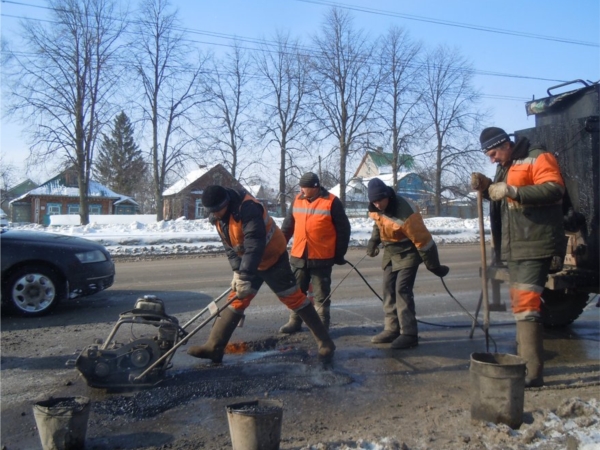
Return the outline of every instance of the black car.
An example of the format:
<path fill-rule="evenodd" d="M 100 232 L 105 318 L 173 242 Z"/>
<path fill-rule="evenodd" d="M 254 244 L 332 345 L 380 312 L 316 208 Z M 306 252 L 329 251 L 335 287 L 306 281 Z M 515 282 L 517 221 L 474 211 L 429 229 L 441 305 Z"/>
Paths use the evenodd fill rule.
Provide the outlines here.
<path fill-rule="evenodd" d="M 108 288 L 114 283 L 115 267 L 109 253 L 102 245 L 82 238 L 43 232 L 33 231 L 2 229 L 0 236 L 1 285 L 2 303 L 12 311 L 25 316 L 39 316 L 49 313 L 63 299 L 86 296 Z"/>

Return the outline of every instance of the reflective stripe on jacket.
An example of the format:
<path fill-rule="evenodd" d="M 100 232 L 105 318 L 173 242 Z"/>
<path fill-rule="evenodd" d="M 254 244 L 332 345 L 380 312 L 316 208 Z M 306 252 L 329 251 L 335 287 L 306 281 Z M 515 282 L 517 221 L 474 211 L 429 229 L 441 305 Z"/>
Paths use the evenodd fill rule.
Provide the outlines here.
<path fill-rule="evenodd" d="M 291 255 L 297 258 L 302 258 L 307 250 L 307 259 L 333 259 L 335 256 L 336 244 L 336 230 L 332 221 L 331 212 L 333 202 L 336 197 L 330 193 L 325 197 L 320 197 L 310 202 L 301 194 L 296 197 L 293 207 L 294 227 L 294 237 Z"/>
<path fill-rule="evenodd" d="M 239 205 L 240 211 L 244 202 L 254 202 L 262 207 L 262 219 L 266 230 L 265 249 L 255 270 L 266 270 L 276 263 L 279 258 L 286 250 L 287 245 L 284 235 L 265 209 L 260 202 L 250 195 L 246 193 Z M 254 272 L 253 267 L 246 267 L 249 265 L 244 263 L 244 256 L 246 252 L 244 245 L 246 224 L 239 218 L 239 214 L 230 214 L 227 233 L 224 232 L 220 222 L 217 222 L 217 229 L 221 237 L 233 250 L 242 260 L 240 267 L 240 271 Z"/>

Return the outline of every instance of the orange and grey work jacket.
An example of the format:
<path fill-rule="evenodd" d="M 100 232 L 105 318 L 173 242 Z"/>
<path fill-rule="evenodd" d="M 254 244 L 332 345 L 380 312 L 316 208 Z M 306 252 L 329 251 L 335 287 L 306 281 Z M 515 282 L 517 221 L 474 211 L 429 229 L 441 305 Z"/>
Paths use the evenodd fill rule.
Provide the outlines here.
<path fill-rule="evenodd" d="M 389 204 L 385 211 L 381 212 L 377 210 L 371 202 L 369 206 L 369 216 L 375 221 L 370 240 L 377 244 L 382 243 L 384 247 L 384 252 L 382 260 L 382 268 L 384 268 L 391 262 L 393 271 L 398 270 L 420 264 L 423 257 L 427 257 L 427 251 L 435 247 L 435 243 L 430 232 L 426 227 L 420 213 L 414 209 L 403 197 L 394 194 L 389 197 Z"/>
<path fill-rule="evenodd" d="M 248 278 L 254 276 L 257 270 L 266 270 L 275 264 L 286 250 L 286 240 L 279 228 L 259 201 L 244 191 L 239 193 L 228 188 L 230 197 L 229 212 L 229 217 L 226 222 L 220 221 L 216 222 L 217 229 L 226 249 L 233 270 L 239 271 L 243 278 Z"/>
<path fill-rule="evenodd" d="M 502 238 L 502 259 L 515 261 L 520 260 L 548 258 L 554 256 L 564 257 L 566 244 L 562 203 L 565 187 L 556 158 L 544 149 L 531 147 L 527 138 L 522 138 L 516 143 L 511 164 L 507 169 L 499 165 L 494 182 L 502 181 L 517 188 L 517 199 L 505 198 L 500 202 Z"/>

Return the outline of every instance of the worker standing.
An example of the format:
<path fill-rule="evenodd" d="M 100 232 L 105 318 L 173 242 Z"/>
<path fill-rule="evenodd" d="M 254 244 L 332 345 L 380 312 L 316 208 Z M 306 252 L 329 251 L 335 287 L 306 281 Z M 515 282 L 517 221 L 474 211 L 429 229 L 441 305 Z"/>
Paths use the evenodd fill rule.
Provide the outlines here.
<path fill-rule="evenodd" d="M 217 185 L 210 185 L 203 192 L 202 203 L 206 210 L 211 213 L 211 222 L 214 223 L 220 236 L 233 271 L 232 288 L 229 298 L 237 297 L 230 306 L 223 310 L 214 323 L 207 341 L 204 345 L 190 347 L 188 352 L 191 356 L 209 359 L 217 363 L 222 361 L 226 345 L 243 316 L 244 312 L 264 281 L 277 296 L 282 303 L 298 314 L 311 331 L 318 345 L 318 358 L 327 363 L 333 358 L 335 346 L 327 330 L 323 325 L 313 305 L 297 285 L 294 275 L 291 269 L 284 235 L 261 203 L 244 190 L 237 191 Z"/>
<path fill-rule="evenodd" d="M 291 206 L 281 228 L 288 243 L 293 236 L 293 243 L 290 253 L 290 262 L 299 287 L 303 293 L 307 294 L 310 285 L 312 284 L 315 306 L 323 325 L 328 329 L 330 325 L 331 283 L 332 268 L 334 264 L 342 265 L 346 263 L 344 257 L 347 251 L 351 232 L 350 223 L 340 200 L 321 186 L 318 176 L 311 172 L 307 172 L 299 180 L 300 191 Z M 301 330 L 302 318 L 292 309 L 288 322 L 280 328 L 279 332 L 291 334 Z"/>
<path fill-rule="evenodd" d="M 479 172 L 471 175 L 471 188 L 482 192 L 485 198 L 491 200 L 490 212 L 495 253 L 507 262 L 509 271 L 511 307 L 516 320 L 517 353 L 525 361 L 527 369 L 525 384 L 529 387 L 543 386 L 543 326 L 541 322 L 541 297 L 549 272 L 560 270 L 566 251 L 566 240 L 564 231 L 562 202 L 565 186 L 556 158 L 542 147 L 531 145 L 527 137 L 521 137 L 514 143 L 503 129 L 495 127 L 484 128 L 480 136 L 481 147 L 492 163 L 498 164 L 494 181 Z"/>
<path fill-rule="evenodd" d="M 396 194 L 393 189 L 378 178 L 373 178 L 368 182 L 369 216 L 375 221 L 367 249 L 367 255 L 374 257 L 379 254 L 379 245 L 383 243 L 384 251 L 382 260 L 383 276 L 383 292 L 384 330 L 372 338 L 371 342 L 378 344 L 383 343 L 391 343 L 391 349 L 405 349 L 418 346 L 418 332 L 413 289 L 419 265 L 423 261 L 427 269 L 439 277 L 445 277 L 449 271 L 448 267 L 440 264 L 437 246 L 425 224 L 420 213 L 411 206 L 406 199 Z"/>

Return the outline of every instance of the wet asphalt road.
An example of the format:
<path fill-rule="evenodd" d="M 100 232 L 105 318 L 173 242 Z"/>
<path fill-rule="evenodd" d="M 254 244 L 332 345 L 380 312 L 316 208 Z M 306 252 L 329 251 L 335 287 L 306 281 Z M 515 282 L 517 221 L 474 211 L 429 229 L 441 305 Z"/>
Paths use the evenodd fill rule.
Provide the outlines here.
<path fill-rule="evenodd" d="M 296 407 L 286 409 L 286 416 L 298 422 L 298 432 L 289 434 L 286 448 L 296 448 L 309 434 L 326 440 L 331 430 L 314 428 L 314 421 L 305 421 L 305 412 L 317 410 L 324 415 L 338 415 L 328 410 L 328 404 L 338 412 L 347 400 L 348 390 L 352 389 L 352 406 L 356 414 L 369 415 L 371 422 L 365 429 L 385 436 L 385 427 L 373 409 L 378 402 L 387 403 L 386 388 L 393 377 L 401 377 L 414 392 L 403 392 L 405 402 L 420 389 L 434 391 L 448 381 L 453 386 L 452 393 L 439 393 L 440 398 L 468 410 L 468 366 L 470 353 L 488 351 L 514 353 L 514 326 L 510 312 L 491 312 L 489 341 L 479 329 L 470 337 L 471 319 L 462 308 L 474 314 L 481 289 L 478 273 L 480 250 L 478 245 L 441 247 L 440 260 L 452 268 L 445 282 L 457 301 L 450 298 L 439 279 L 421 267 L 415 287 L 416 307 L 420 325 L 420 346 L 412 352 L 403 354 L 369 344 L 370 337 L 380 331 L 383 317 L 380 301 L 348 265 L 335 267 L 332 284 L 337 287 L 332 297 L 332 335 L 338 348 L 333 370 L 324 371 L 315 364 L 315 345 L 307 331 L 291 337 L 279 336 L 276 330 L 287 320 L 287 311 L 265 285 L 247 312 L 244 326 L 234 333 L 232 341 L 250 343 L 250 351 L 241 355 L 226 355 L 223 366 L 211 366 L 187 356 L 184 347 L 177 352 L 167 378 L 159 387 L 135 393 L 110 393 L 87 386 L 74 369 L 66 369 L 63 363 L 96 338 L 105 338 L 121 312 L 131 309 L 137 297 L 152 293 L 165 301 L 167 313 L 178 317 L 182 325 L 230 286 L 231 270 L 224 256 L 144 261 L 117 261 L 117 280 L 111 289 L 86 299 L 64 302 L 52 316 L 36 319 L 2 317 L 2 444 L 8 449 L 40 448 L 30 409 L 33 402 L 49 396 L 87 395 L 95 404 L 88 435 L 88 448 L 188 448 L 168 445 L 194 435 L 190 448 L 226 448 L 229 444 L 226 419 L 222 415 L 223 405 L 244 399 L 275 395 Z M 547 384 L 558 386 L 575 383 L 588 383 L 598 379 L 599 308 L 591 303 L 580 319 L 567 329 L 546 331 Z M 381 292 L 380 258 L 363 258 L 364 249 L 352 249 L 347 256 L 377 292 Z M 192 344 L 201 343 L 209 333 L 208 326 L 191 339 Z M 194 414 L 187 416 L 187 405 L 193 405 Z M 37 342 L 36 335 L 50 345 Z"/>

